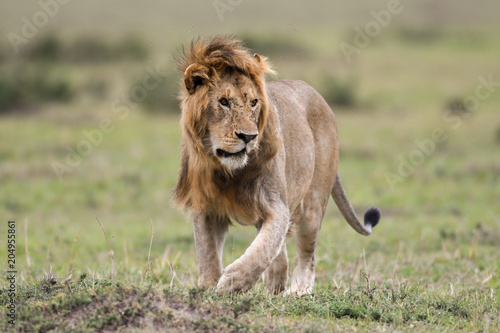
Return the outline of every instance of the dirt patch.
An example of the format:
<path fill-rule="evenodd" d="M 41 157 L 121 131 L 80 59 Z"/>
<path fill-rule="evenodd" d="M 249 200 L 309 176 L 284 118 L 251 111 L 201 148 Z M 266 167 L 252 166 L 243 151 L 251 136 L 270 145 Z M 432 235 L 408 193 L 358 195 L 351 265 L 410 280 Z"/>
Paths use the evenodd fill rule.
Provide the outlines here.
<path fill-rule="evenodd" d="M 178 291 L 143 289 L 133 286 L 123 286 L 113 283 L 103 283 L 97 286 L 75 285 L 56 283 L 41 284 L 39 290 L 26 290 L 20 293 L 20 301 L 18 310 L 17 331 L 22 332 L 122 332 L 137 331 L 160 332 L 195 331 L 212 332 L 230 332 L 253 331 L 264 326 L 255 323 L 255 318 L 240 316 L 245 312 L 250 311 L 251 307 L 249 302 L 238 302 L 232 307 L 211 301 L 201 297 L 203 291 L 197 289 Z M 4 326 L 1 331 L 8 331 L 9 327 Z"/>

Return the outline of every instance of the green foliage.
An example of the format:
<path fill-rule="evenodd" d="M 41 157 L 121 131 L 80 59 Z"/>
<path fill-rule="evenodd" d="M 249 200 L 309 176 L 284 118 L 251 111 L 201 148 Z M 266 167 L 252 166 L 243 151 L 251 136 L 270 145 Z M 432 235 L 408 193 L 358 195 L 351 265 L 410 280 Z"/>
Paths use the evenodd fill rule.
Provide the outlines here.
<path fill-rule="evenodd" d="M 34 68 L 27 66 L 18 66 L 12 70 L 7 70 L 0 77 L 0 114 L 8 111 L 14 108 L 23 108 L 33 106 L 39 103 L 56 101 L 61 102 L 67 102 L 73 97 L 73 89 L 69 79 L 57 69 L 52 66 L 38 66 Z"/>
<path fill-rule="evenodd" d="M 30 60 L 39 61 L 60 61 L 62 57 L 63 48 L 62 43 L 59 38 L 56 34 L 52 33 L 53 34 L 48 34 L 33 42 L 30 48 L 25 51 L 26 52 L 25 56 Z"/>
<path fill-rule="evenodd" d="M 333 75 L 325 75 L 321 81 L 319 88 L 320 92 L 325 99 L 329 104 L 333 106 L 337 106 L 347 108 L 352 108 L 356 106 L 357 102 L 356 89 L 357 85 L 353 81 L 341 80 Z"/>
<path fill-rule="evenodd" d="M 6 67 L 1 69 L 0 82 L 0 113 L 6 113 L 11 111 L 22 112 L 28 110 L 41 110 L 48 102 L 68 102 L 74 97 L 88 94 L 94 99 L 100 101 L 107 99 L 110 84 L 106 75 L 93 68 L 97 63 L 114 61 L 141 62 L 149 56 L 149 50 L 144 44 L 142 39 L 132 35 L 127 35 L 120 41 L 111 43 L 99 36 L 87 36 L 79 37 L 71 42 L 63 40 L 59 34 L 49 33 L 33 40 L 22 51 L 20 57 L 5 57 Z M 149 97 L 147 107 L 160 108 L 159 103 L 166 103 L 168 110 L 173 109 L 174 89 L 168 86 L 170 94 L 158 91 L 152 93 Z M 79 66 L 87 66 L 98 75 L 91 75 L 83 82 L 74 82 L 88 69 Z M 3 48 L 0 48 L 0 62 L 2 56 Z M 163 88 L 168 88 L 165 82 Z"/>
<path fill-rule="evenodd" d="M 71 42 L 64 41 L 58 34 L 52 32 L 38 38 L 28 45 L 23 55 L 32 61 L 71 62 L 75 62 L 79 63 L 86 62 L 105 62 L 121 60 L 143 60 L 148 57 L 149 51 L 142 39 L 134 35 L 126 35 L 123 39 L 116 42 L 112 42 L 95 35 L 81 36 Z"/>
<path fill-rule="evenodd" d="M 62 60 L 78 62 L 88 62 L 109 61 L 113 61 L 125 59 L 136 60 L 144 60 L 148 55 L 148 50 L 140 38 L 133 36 L 129 36 L 117 43 L 112 43 L 97 36 L 86 36 L 78 39 L 68 46 L 61 55 Z"/>

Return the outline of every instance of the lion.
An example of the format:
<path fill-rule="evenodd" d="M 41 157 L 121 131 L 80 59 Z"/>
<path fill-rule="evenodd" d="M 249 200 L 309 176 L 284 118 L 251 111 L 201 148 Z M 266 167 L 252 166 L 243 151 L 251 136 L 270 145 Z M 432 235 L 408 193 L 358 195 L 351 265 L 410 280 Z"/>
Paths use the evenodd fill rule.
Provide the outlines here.
<path fill-rule="evenodd" d="M 252 53 L 238 40 L 224 35 L 206 39 L 197 39 L 179 53 L 178 66 L 185 78 L 180 90 L 182 135 L 180 160 L 181 166 L 173 197 L 178 206 L 189 213 L 194 223 L 194 238 L 198 264 L 198 286 L 214 287 L 218 293 L 245 291 L 253 287 L 261 276 L 269 292 L 278 293 L 285 291 L 287 295 L 311 294 L 315 278 L 315 246 L 330 194 L 346 221 L 360 234 L 369 236 L 381 217 L 378 208 L 370 208 L 365 214 L 363 225 L 358 219 L 346 195 L 338 172 L 339 150 L 336 119 L 329 106 L 319 93 L 303 81 L 282 81 L 266 82 L 265 75 L 274 73 L 265 57 Z M 255 226 L 259 233 L 242 256 L 223 269 L 222 254 L 225 236 L 233 220 L 245 226 Z M 297 255 L 287 290 L 288 268 L 286 241 L 292 234 L 292 225 L 296 236 Z"/>

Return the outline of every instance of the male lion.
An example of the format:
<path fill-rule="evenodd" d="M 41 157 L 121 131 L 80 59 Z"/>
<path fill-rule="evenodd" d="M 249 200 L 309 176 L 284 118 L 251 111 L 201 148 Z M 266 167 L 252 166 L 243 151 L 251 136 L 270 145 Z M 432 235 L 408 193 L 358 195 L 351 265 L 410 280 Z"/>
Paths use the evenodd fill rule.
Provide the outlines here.
<path fill-rule="evenodd" d="M 380 218 L 380 211 L 374 207 L 366 212 L 363 225 L 359 221 L 345 194 L 337 169 L 339 155 L 336 122 L 333 112 L 318 92 L 302 81 L 287 81 L 265 82 L 265 74 L 273 72 L 264 57 L 252 54 L 237 40 L 220 36 L 209 39 L 196 41 L 183 51 L 178 62 L 179 68 L 184 74 L 184 84 L 180 93 L 182 113 L 182 139 L 181 168 L 173 198 L 181 208 L 190 212 L 194 223 L 194 235 L 199 271 L 199 285 L 217 287 L 218 292 L 249 290 L 261 276 L 270 292 L 280 293 L 286 287 L 288 263 L 285 240 L 292 234 L 291 226 L 295 224 L 298 253 L 287 294 L 301 295 L 312 291 L 315 275 L 315 262 L 314 253 L 321 224 L 330 193 L 347 222 L 360 234 L 369 235 Z M 254 225 L 259 234 L 241 257 L 224 269 L 221 262 L 224 239 L 232 218 L 242 225 Z"/>

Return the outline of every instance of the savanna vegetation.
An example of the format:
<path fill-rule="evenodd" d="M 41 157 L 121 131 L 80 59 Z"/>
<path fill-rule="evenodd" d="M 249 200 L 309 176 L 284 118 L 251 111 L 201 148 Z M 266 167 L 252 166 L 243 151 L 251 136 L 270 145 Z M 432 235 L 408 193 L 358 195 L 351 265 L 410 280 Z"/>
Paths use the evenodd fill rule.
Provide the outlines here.
<path fill-rule="evenodd" d="M 497 112 L 500 101 L 500 42 L 498 38 L 498 4 L 492 0 L 475 3 L 459 0 L 450 5 L 427 1 L 409 4 L 348 60 L 339 46 L 342 42 L 355 46 L 356 30 L 375 20 L 370 11 L 387 9 L 386 1 L 377 1 L 367 8 L 336 1 L 323 1 L 311 9 L 297 1 L 287 2 L 287 13 L 278 11 L 285 5 L 243 1 L 218 15 L 210 1 L 193 12 L 191 1 L 170 7 L 159 0 L 146 4 L 140 13 L 129 0 L 102 5 L 75 3 L 60 6 L 60 12 L 14 53 L 7 37 L 0 44 L 0 219 L 0 256 L 2 264 L 0 299 L 1 332 L 188 331 L 230 332 L 301 331 L 470 331 L 495 332 L 500 330 L 500 119 Z M 261 282 L 247 293 L 222 296 L 196 287 L 197 274 L 192 228 L 188 218 L 173 208 L 170 198 L 179 166 L 179 111 L 176 99 L 180 76 L 175 67 L 176 50 L 198 35 L 232 33 L 244 40 L 249 48 L 268 57 L 278 73 L 277 79 L 304 79 L 324 95 L 337 116 L 341 149 L 340 170 L 349 198 L 360 214 L 372 205 L 382 209 L 382 222 L 367 239 L 355 233 L 342 219 L 332 200 L 328 206 L 317 247 L 316 285 L 312 295 L 296 299 L 268 294 Z M 7 220 L 16 220 L 16 327 L 8 324 Z M 22 30 L 21 16 L 31 17 L 41 8 L 13 3 L 2 4 L 0 35 Z M 226 265 L 240 256 L 255 236 L 255 230 L 235 225 L 227 237 L 223 260 Z M 291 267 L 295 253 L 293 237 L 288 246 Z"/>

